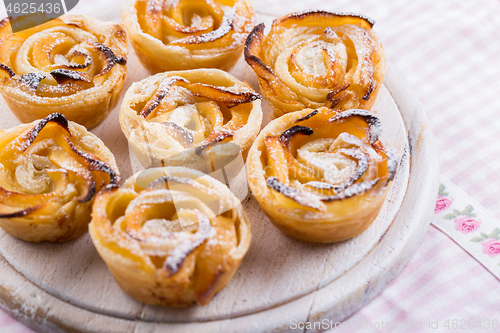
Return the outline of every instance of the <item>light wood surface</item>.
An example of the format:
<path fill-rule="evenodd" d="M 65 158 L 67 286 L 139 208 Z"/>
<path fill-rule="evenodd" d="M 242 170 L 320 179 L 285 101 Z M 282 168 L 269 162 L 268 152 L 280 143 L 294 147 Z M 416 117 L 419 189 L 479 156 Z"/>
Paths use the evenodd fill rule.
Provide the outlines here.
<path fill-rule="evenodd" d="M 176 309 L 148 306 L 132 299 L 120 289 L 94 248 L 87 234 L 73 241 L 62 244 L 32 244 L 18 240 L 0 230 L 0 302 L 6 309 L 26 323 L 44 332 L 66 331 L 91 332 L 199 332 L 232 331 L 245 332 L 268 331 L 288 331 L 292 319 L 299 321 L 317 321 L 326 318 L 336 321 L 346 318 L 383 290 L 388 283 L 400 272 L 417 248 L 429 224 L 437 188 L 437 162 L 430 132 L 423 112 L 407 85 L 393 69 L 389 68 L 374 110 L 381 119 L 384 127 L 381 139 L 387 147 L 393 147 L 402 158 L 394 184 L 379 216 L 368 230 L 354 239 L 333 245 L 320 245 L 301 242 L 288 238 L 273 227 L 255 200 L 250 195 L 242 203 L 252 222 L 253 238 L 251 247 L 235 277 L 206 307 L 195 306 L 185 309 Z M 114 154 L 123 179 L 141 169 L 138 162 L 129 156 L 129 147 L 118 125 L 118 107 L 103 123 L 92 131 L 101 138 Z M 140 65 L 131 48 L 125 90 L 133 82 L 143 79 L 150 74 Z M 255 75 L 242 58 L 231 74 L 259 89 Z M 2 130 L 20 124 L 1 100 Z M 266 101 L 264 107 L 264 123 L 268 123 L 271 110 Z M 271 23 L 273 16 L 260 14 L 257 21 Z"/>

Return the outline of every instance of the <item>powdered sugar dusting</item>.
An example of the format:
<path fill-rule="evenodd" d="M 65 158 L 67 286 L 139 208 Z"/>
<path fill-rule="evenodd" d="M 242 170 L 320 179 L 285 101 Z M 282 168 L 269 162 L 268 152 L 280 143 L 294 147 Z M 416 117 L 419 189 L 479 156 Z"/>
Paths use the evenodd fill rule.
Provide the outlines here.
<path fill-rule="evenodd" d="M 40 83 L 46 76 L 44 73 L 38 72 L 34 72 L 36 73 L 31 73 L 22 75 L 20 76 L 19 81 L 26 86 L 31 90 L 35 92 L 37 88 Z"/>
<path fill-rule="evenodd" d="M 232 10 L 224 15 L 222 22 L 219 28 L 215 30 L 199 36 L 191 36 L 174 41 L 172 44 L 198 44 L 212 42 L 225 36 L 232 30 L 233 26 L 233 21 L 235 10 L 231 9 Z"/>

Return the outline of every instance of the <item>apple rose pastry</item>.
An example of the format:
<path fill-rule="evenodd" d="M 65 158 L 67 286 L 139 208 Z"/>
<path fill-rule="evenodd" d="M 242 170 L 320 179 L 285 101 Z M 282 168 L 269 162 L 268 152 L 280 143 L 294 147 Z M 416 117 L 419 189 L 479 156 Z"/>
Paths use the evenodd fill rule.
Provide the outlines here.
<path fill-rule="evenodd" d="M 117 103 L 125 81 L 126 71 L 127 40 L 125 31 L 121 25 L 101 22 L 87 17 L 76 15 L 64 15 L 60 19 L 56 19 L 39 26 L 13 34 L 8 18 L 0 22 L 0 91 L 9 107 L 20 121 L 29 122 L 45 117 L 52 113 L 62 113 L 68 119 L 90 128 L 94 127 L 104 120 Z"/>
<path fill-rule="evenodd" d="M 315 111 L 308 109 L 287 114 L 269 123 L 261 132 L 249 152 L 247 163 L 247 172 L 248 182 L 253 194 L 274 225 L 286 234 L 300 240 L 316 242 L 337 242 L 356 236 L 365 230 L 373 222 L 380 210 L 395 174 L 397 160 L 393 152 L 385 150 L 379 139 L 381 132 L 381 121 L 367 110 L 355 110 L 341 111 L 322 108 Z"/>
<path fill-rule="evenodd" d="M 264 36 L 264 24 L 257 25 L 247 38 L 245 50 L 245 60 L 257 74 L 262 93 L 270 102 L 273 107 L 275 118 L 283 114 L 308 108 L 330 107 L 343 110 L 356 109 L 371 110 L 383 80 L 385 69 L 385 57 L 383 48 L 372 28 L 374 22 L 368 18 L 351 14 L 333 13 L 321 11 L 309 11 L 300 13 L 293 13 L 279 19 L 274 20 L 268 35 Z"/>
<path fill-rule="evenodd" d="M 62 114 L 54 113 L 41 120 L 5 131 L 0 131 L 0 226 L 6 231 L 16 237 L 27 241 L 38 242 L 42 241 L 63 242 L 77 237 L 86 231 L 91 218 L 91 211 L 95 194 L 108 184 L 117 184 L 120 179 L 117 167 L 113 155 L 101 141 L 82 126 L 72 122 L 68 122 Z"/>
<path fill-rule="evenodd" d="M 186 166 L 208 173 L 225 165 L 239 155 L 245 157 L 253 141 L 258 134 L 262 122 L 261 97 L 247 84 L 220 70 L 214 69 L 199 69 L 196 70 L 160 73 L 133 84 L 125 94 L 120 111 L 120 122 L 122 130 L 134 152 L 143 166 Z"/>
<path fill-rule="evenodd" d="M 200 68 L 216 68 L 228 70 L 234 66 L 242 54 L 245 40 L 254 25 L 254 14 L 251 0 L 127 0 L 121 17 L 130 36 L 131 42 L 142 64 L 148 69 L 156 73 L 173 70 L 184 70 Z"/>
<path fill-rule="evenodd" d="M 98 194 L 94 205 L 92 219 L 89 229 L 94 244 L 122 289 L 134 298 L 149 304 L 182 307 L 196 303 L 202 305 L 208 304 L 216 293 L 226 286 L 234 275 L 249 247 L 251 236 L 250 223 L 239 202 L 224 184 L 198 171 L 182 167 L 168 167 L 148 169 L 129 178 L 121 188 L 109 186 Z"/>

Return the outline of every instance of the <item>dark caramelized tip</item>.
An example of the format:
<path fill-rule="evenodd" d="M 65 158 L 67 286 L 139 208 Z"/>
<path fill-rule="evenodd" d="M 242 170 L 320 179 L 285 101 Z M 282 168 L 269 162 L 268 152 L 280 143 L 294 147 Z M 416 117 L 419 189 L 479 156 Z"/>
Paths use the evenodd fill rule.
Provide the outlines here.
<path fill-rule="evenodd" d="M 54 77 L 58 84 L 63 84 L 74 81 L 81 81 L 85 82 L 90 83 L 90 81 L 87 76 L 82 75 L 82 73 L 66 69 L 58 69 L 54 70 L 49 73 Z"/>
<path fill-rule="evenodd" d="M 362 118 L 369 125 L 370 129 L 369 133 L 370 143 L 373 144 L 378 140 L 381 134 L 382 130 L 382 124 L 379 118 L 372 113 L 366 110 L 360 109 L 353 109 L 351 110 L 344 111 L 336 115 L 329 119 L 330 122 L 341 121 L 345 119 L 353 116 L 357 116 Z"/>
<path fill-rule="evenodd" d="M 23 210 L 11 213 L 5 214 L 0 213 L 0 218 L 17 218 L 24 217 L 35 211 L 44 206 L 43 204 L 41 205 L 39 205 L 27 208 Z"/>
<path fill-rule="evenodd" d="M 53 113 L 43 119 L 33 128 L 25 135 L 25 139 L 23 143 L 23 152 L 33 143 L 40 132 L 49 122 L 54 122 L 65 129 L 70 136 L 71 134 L 69 130 L 68 122 L 65 116 L 59 113 Z"/>
<path fill-rule="evenodd" d="M 114 53 L 109 47 L 105 45 L 100 43 L 96 43 L 96 49 L 101 52 L 104 56 L 106 60 L 106 65 L 97 76 L 106 74 L 107 73 L 112 69 L 115 64 L 117 59 L 118 59 Z M 124 58 L 119 58 L 122 59 L 121 62 L 126 61 Z"/>
<path fill-rule="evenodd" d="M 121 65 L 123 65 L 127 64 L 127 59 L 123 57 L 116 57 L 115 60 L 115 62 Z"/>
<path fill-rule="evenodd" d="M 94 155 L 87 153 L 79 151 L 73 144 L 69 138 L 65 138 L 69 145 L 72 151 L 78 155 L 84 158 L 88 164 L 89 170 L 94 171 L 105 172 L 109 175 L 110 179 L 110 184 L 118 184 L 121 180 L 119 175 L 106 163 L 96 158 Z"/>
<path fill-rule="evenodd" d="M 368 101 L 369 100 L 374 89 L 373 80 L 371 80 L 370 83 L 370 89 L 369 87 L 367 94 L 361 98 L 366 101 Z"/>
<path fill-rule="evenodd" d="M 355 183 L 348 187 L 343 191 L 338 194 L 333 196 L 329 196 L 321 197 L 321 201 L 328 202 L 348 199 L 357 195 L 362 195 L 367 191 L 373 188 L 380 180 L 380 178 L 376 178 L 375 180 Z"/>
<path fill-rule="evenodd" d="M 172 76 L 164 79 L 160 84 L 153 96 L 150 100 L 144 107 L 139 114 L 145 118 L 160 105 L 161 102 L 167 95 L 171 87 L 178 82 L 183 82 L 187 84 L 190 82 L 182 77 L 178 76 Z"/>
<path fill-rule="evenodd" d="M 244 47 L 245 53 L 245 59 L 247 56 L 247 54 L 250 55 L 249 50 L 250 46 L 254 43 L 255 39 L 258 37 L 257 34 L 262 35 L 265 28 L 265 24 L 264 23 L 260 23 L 254 27 L 248 36 L 245 42 L 245 49 Z"/>
<path fill-rule="evenodd" d="M 314 116 L 319 112 L 318 110 L 314 110 L 314 111 L 303 117 L 296 120 L 295 123 L 296 123 L 307 120 Z"/>
<path fill-rule="evenodd" d="M 317 196 L 313 196 L 307 197 L 301 192 L 294 188 L 286 185 L 282 183 L 275 177 L 269 177 L 266 181 L 266 185 L 270 188 L 290 199 L 291 199 L 303 206 L 311 208 L 320 211 L 324 211 L 324 205 L 319 200 Z"/>
<path fill-rule="evenodd" d="M 280 143 L 284 143 L 288 145 L 289 141 L 294 135 L 298 134 L 309 135 L 313 134 L 313 130 L 311 128 L 303 126 L 295 125 L 282 133 L 279 138 Z"/>
<path fill-rule="evenodd" d="M 6 65 L 0 63 L 0 69 L 1 69 L 8 73 L 10 77 L 16 76 L 15 75 L 15 74 L 13 70 L 9 67 Z"/>
<path fill-rule="evenodd" d="M 278 22 L 283 22 L 289 19 L 302 19 L 308 16 L 312 15 L 316 15 L 328 17 L 332 18 L 335 17 L 345 17 L 358 18 L 363 20 L 367 22 L 371 28 L 377 23 L 369 17 L 361 14 L 350 12 L 332 12 L 320 10 L 309 10 L 305 11 L 292 13 L 280 19 L 277 19 Z"/>

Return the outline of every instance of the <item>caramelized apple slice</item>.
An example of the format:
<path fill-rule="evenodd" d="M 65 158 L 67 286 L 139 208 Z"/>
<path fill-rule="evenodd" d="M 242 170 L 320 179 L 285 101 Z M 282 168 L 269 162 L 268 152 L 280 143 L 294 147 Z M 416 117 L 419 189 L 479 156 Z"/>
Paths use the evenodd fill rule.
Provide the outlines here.
<path fill-rule="evenodd" d="M 18 82 L 21 88 L 21 89 L 26 90 L 32 93 L 36 92 L 38 86 L 42 80 L 46 78 L 45 74 L 38 72 L 34 72 L 36 73 L 32 73 L 21 75 L 17 80 L 17 84 Z"/>
<path fill-rule="evenodd" d="M 199 44 L 203 43 L 207 48 L 209 43 L 216 42 L 223 38 L 228 37 L 232 30 L 234 17 L 234 11 L 230 11 L 223 16 L 222 21 L 216 30 L 211 31 L 200 35 L 192 35 L 176 40 L 171 43 L 173 45 L 180 45 Z"/>
<path fill-rule="evenodd" d="M 140 113 L 144 118 L 148 119 L 148 116 L 158 107 L 161 102 L 169 92 L 171 86 L 175 84 L 180 81 L 188 83 L 187 79 L 177 76 L 172 76 L 174 77 L 169 77 L 162 81 L 154 95 L 143 108 Z M 153 117 L 155 116 L 150 116 L 149 119 Z"/>
<path fill-rule="evenodd" d="M 376 116 L 366 110 L 350 110 L 342 112 L 325 108 L 315 110 L 308 109 L 285 115 L 273 121 L 264 128 L 249 152 L 247 170 L 249 185 L 256 198 L 275 226 L 287 234 L 298 239 L 317 242 L 335 242 L 354 237 L 366 229 L 376 217 L 380 210 L 396 172 L 397 158 L 395 154 L 385 149 L 379 139 L 381 132 L 381 122 Z M 267 156 L 260 156 L 263 150 L 267 152 Z"/>
<path fill-rule="evenodd" d="M 303 126 L 295 125 L 281 134 L 279 140 L 283 148 L 287 162 L 288 167 L 290 175 L 294 178 L 302 182 L 310 181 L 316 179 L 316 176 L 314 175 L 314 171 L 308 168 L 300 163 L 298 163 L 294 155 L 296 149 L 291 150 L 291 144 L 290 142 L 292 138 L 302 141 L 306 136 L 310 136 L 314 132 L 311 128 Z"/>
<path fill-rule="evenodd" d="M 34 67 L 44 71 L 52 67 L 54 63 L 54 59 L 56 55 L 62 55 L 67 53 L 77 42 L 71 37 L 61 32 L 54 32 L 56 33 L 46 34 L 35 42 L 32 53 L 32 62 Z"/>
<path fill-rule="evenodd" d="M 277 178 L 273 177 L 268 177 L 266 183 L 267 181 L 267 186 L 289 199 L 290 199 L 296 202 L 301 206 L 311 208 L 318 211 L 326 211 L 326 207 L 316 195 L 312 195 L 305 192 L 299 191 L 294 188 L 281 183 Z"/>
<path fill-rule="evenodd" d="M 234 197 L 225 185 L 210 177 L 192 169 L 180 167 L 167 167 L 150 169 L 127 179 L 121 188 L 108 187 L 98 194 L 93 207 L 92 221 L 89 227 L 89 232 L 98 252 L 103 258 L 119 285 L 132 296 L 146 303 L 176 306 L 187 306 L 194 303 L 207 304 L 213 296 L 227 284 L 234 274 L 248 248 L 250 239 L 250 230 L 247 218 L 239 205 L 234 205 Z M 143 293 L 147 286 L 153 287 L 154 293 Z M 141 274 L 130 274 L 134 271 Z"/>
<path fill-rule="evenodd" d="M 173 252 L 172 255 L 168 256 L 164 263 L 164 267 L 167 272 L 171 275 L 176 274 L 182 266 L 188 255 L 192 253 L 195 249 L 199 247 L 209 238 L 212 228 L 209 219 L 202 213 L 196 210 L 193 210 L 192 213 L 197 217 L 198 221 L 198 229 L 191 239 L 188 239 L 179 244 Z M 186 212 L 185 210 L 178 213 L 179 215 Z"/>
<path fill-rule="evenodd" d="M 368 17 L 363 15 L 350 13 L 330 12 L 319 10 L 315 10 L 311 11 L 308 11 L 296 13 L 292 13 L 281 18 L 275 20 L 276 23 L 286 27 L 295 26 L 317 26 L 318 24 L 325 25 L 325 28 L 330 27 L 331 24 L 335 26 L 356 25 L 366 29 L 371 29 L 375 23 L 375 21 Z"/>
<path fill-rule="evenodd" d="M 226 104 L 235 105 L 243 103 L 248 103 L 261 98 L 258 94 L 249 90 L 247 91 L 232 91 L 232 90 L 199 83 L 191 83 L 184 78 L 177 76 L 173 76 L 171 77 L 167 77 L 160 85 L 152 98 L 141 111 L 142 116 L 148 120 L 155 116 L 149 116 L 159 105 L 164 98 L 170 93 L 170 90 L 173 85 L 177 85 L 186 88 L 195 96 L 202 97 L 218 102 Z"/>
<path fill-rule="evenodd" d="M 47 170 L 53 184 L 56 184 L 51 192 L 39 194 L 30 194 L 8 191 L 0 187 L 0 201 L 2 205 L 16 207 L 23 207 L 23 209 L 35 206 L 38 206 L 44 203 L 60 199 L 67 193 L 64 193 L 69 183 L 67 171 L 59 169 L 60 170 Z"/>
<path fill-rule="evenodd" d="M 384 74 L 385 58 L 382 46 L 372 28 L 373 22 L 367 18 L 353 14 L 331 13 L 323 11 L 307 11 L 287 15 L 274 21 L 268 34 L 264 37 L 264 25 L 257 25 L 247 38 L 245 49 L 245 59 L 258 76 L 262 92 L 270 101 L 276 117 L 286 113 L 301 110 L 306 108 L 335 107 L 344 110 L 357 108 L 370 109 L 375 101 L 373 97 L 378 94 Z"/>
<path fill-rule="evenodd" d="M 37 242 L 46 240 L 59 242 L 75 238 L 85 232 L 90 216 L 89 209 L 97 192 L 108 184 L 116 184 L 120 179 L 109 152 L 103 151 L 103 145 L 96 137 L 86 131 L 84 127 L 68 121 L 63 115 L 55 113 L 35 123 L 23 125 L 0 133 L 0 158 L 2 171 L 0 177 L 0 225 L 8 232 L 24 240 Z"/>
<path fill-rule="evenodd" d="M 264 80 L 259 82 L 259 83 L 264 86 L 276 96 L 276 98 L 284 103 L 290 103 L 298 108 L 302 105 L 298 102 L 294 102 L 298 99 L 298 96 L 278 79 L 274 71 L 259 58 L 260 55 L 262 42 L 264 38 L 264 32 L 265 26 L 263 22 L 255 27 L 249 35 L 245 44 L 245 50 L 244 52 L 246 61 L 252 68 L 256 72 L 257 76 Z"/>
<path fill-rule="evenodd" d="M 146 33 L 157 39 L 161 39 L 162 29 L 162 19 L 161 17 L 163 9 L 163 0 L 147 0 L 145 7 L 145 14 L 144 19 L 142 27 Z"/>
<path fill-rule="evenodd" d="M 66 84 L 72 82 L 76 82 L 80 84 L 85 84 L 89 87 L 93 86 L 92 81 L 88 74 L 66 69 L 57 69 L 50 72 L 59 85 Z"/>
<path fill-rule="evenodd" d="M 132 86 L 125 96 L 124 103 L 120 115 L 122 129 L 144 165 L 185 165 L 201 171 L 213 172 L 213 164 L 227 159 L 221 155 L 224 150 L 217 144 L 231 142 L 240 147 L 238 151 L 244 159 L 254 136 L 258 132 L 261 121 L 260 96 L 249 85 L 239 81 L 222 71 L 211 69 L 191 70 L 157 74 Z M 232 153 L 235 148 L 226 150 Z"/>
<path fill-rule="evenodd" d="M 275 136 L 265 137 L 265 143 L 267 151 L 267 162 L 269 166 L 267 173 L 266 171 L 267 176 L 271 177 L 275 177 L 281 183 L 285 185 L 289 183 L 289 176 L 287 164 L 287 159 L 286 159 L 284 150 L 280 142 L 278 137 Z"/>

